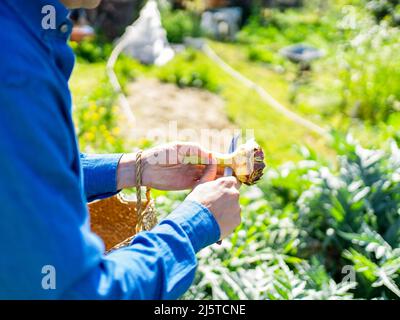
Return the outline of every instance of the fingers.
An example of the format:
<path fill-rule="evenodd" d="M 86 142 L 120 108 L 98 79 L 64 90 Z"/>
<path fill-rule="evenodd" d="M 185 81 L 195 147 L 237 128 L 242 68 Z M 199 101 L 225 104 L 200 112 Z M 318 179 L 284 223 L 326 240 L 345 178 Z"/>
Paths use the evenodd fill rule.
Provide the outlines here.
<path fill-rule="evenodd" d="M 216 164 L 212 164 L 205 167 L 204 172 L 202 176 L 199 180 L 195 185 L 195 187 L 200 184 L 207 182 L 212 181 L 216 179 L 217 170 L 217 166 Z"/>
<path fill-rule="evenodd" d="M 193 165 L 189 167 L 192 168 L 193 168 L 193 172 L 195 172 L 194 176 L 196 181 L 200 179 L 201 178 L 208 167 L 209 166 L 203 165 L 197 165 L 195 166 Z M 219 178 L 224 177 L 224 168 L 220 166 L 217 166 L 217 171 L 215 176 L 213 180 L 215 180 Z M 192 170 L 190 171 L 191 173 L 192 171 Z"/>
<path fill-rule="evenodd" d="M 235 186 L 236 189 L 239 190 L 242 184 L 238 179 L 237 182 Z"/>
<path fill-rule="evenodd" d="M 226 187 L 230 188 L 234 188 L 237 190 L 239 190 L 241 185 L 241 183 L 236 177 L 232 176 L 228 176 L 224 177 L 218 178 L 218 181 L 221 181 Z"/>
<path fill-rule="evenodd" d="M 207 182 L 210 181 L 215 180 L 217 172 L 217 165 L 215 164 L 211 164 L 206 167 L 203 175 L 201 179 L 200 178 L 201 183 Z"/>
<path fill-rule="evenodd" d="M 216 181 L 223 184 L 226 188 L 228 196 L 228 199 L 233 202 L 230 202 L 236 204 L 231 208 L 230 215 L 230 219 L 234 226 L 236 226 L 240 225 L 241 221 L 241 208 L 239 204 L 239 199 L 240 195 L 239 188 L 241 184 L 237 179 L 236 177 L 230 176 L 228 177 L 224 177 L 220 178 Z"/>

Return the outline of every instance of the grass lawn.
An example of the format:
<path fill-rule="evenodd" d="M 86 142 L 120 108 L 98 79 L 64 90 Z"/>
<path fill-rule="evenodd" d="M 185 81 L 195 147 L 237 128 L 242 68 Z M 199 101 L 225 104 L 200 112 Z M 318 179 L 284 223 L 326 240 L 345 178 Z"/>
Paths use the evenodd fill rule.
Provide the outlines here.
<path fill-rule="evenodd" d="M 322 156 L 331 156 L 332 152 L 324 140 L 307 129 L 287 119 L 269 106 L 252 90 L 245 88 L 235 80 L 231 78 L 226 81 L 227 86 L 223 92 L 223 96 L 227 99 L 227 111 L 232 118 L 243 127 L 255 128 L 257 137 L 267 150 L 272 153 L 270 156 L 273 163 L 280 163 L 289 160 L 298 159 L 298 155 L 293 145 L 306 144 Z M 301 114 L 291 103 L 289 97 L 290 85 L 284 76 L 258 63 L 250 62 L 247 58 L 244 47 L 238 44 L 221 43 L 213 41 L 210 45 L 220 57 L 235 69 L 251 80 L 261 86 L 282 104 L 288 108 Z M 325 123 L 311 119 L 322 127 Z M 306 114 L 302 114 L 305 118 L 312 118 L 312 115 Z"/>
<path fill-rule="evenodd" d="M 240 43 L 224 43 L 213 41 L 208 42 L 216 53 L 235 69 L 251 80 L 261 86 L 283 105 L 322 127 L 334 129 L 344 134 L 350 133 L 365 146 L 376 148 L 382 145 L 382 142 L 394 137 L 399 129 L 399 116 L 393 115 L 387 124 L 370 125 L 367 121 L 362 121 L 340 112 L 340 90 L 345 90 L 335 86 L 335 65 L 330 57 L 335 53 L 328 52 L 328 57 L 315 62 L 312 73 L 308 77 L 308 82 L 299 89 L 296 102 L 290 100 L 293 85 L 295 68 L 290 68 L 284 72 L 277 72 L 272 65 L 248 60 L 248 46 Z M 322 156 L 331 155 L 331 150 L 320 140 L 312 141 L 305 139 L 298 141 L 308 144 Z M 237 104 L 229 105 L 235 113 Z M 285 122 L 278 120 L 278 127 Z M 278 130 L 278 138 L 282 135 Z M 263 114 L 260 118 L 254 120 L 262 120 Z"/>

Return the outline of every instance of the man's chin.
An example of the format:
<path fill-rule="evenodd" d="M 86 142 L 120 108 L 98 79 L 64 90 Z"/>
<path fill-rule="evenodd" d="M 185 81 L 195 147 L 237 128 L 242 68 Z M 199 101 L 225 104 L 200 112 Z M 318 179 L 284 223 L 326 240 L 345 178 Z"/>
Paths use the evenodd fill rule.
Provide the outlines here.
<path fill-rule="evenodd" d="M 80 8 L 92 9 L 96 7 L 100 4 L 101 0 L 60 0 L 65 6 L 71 9 Z"/>

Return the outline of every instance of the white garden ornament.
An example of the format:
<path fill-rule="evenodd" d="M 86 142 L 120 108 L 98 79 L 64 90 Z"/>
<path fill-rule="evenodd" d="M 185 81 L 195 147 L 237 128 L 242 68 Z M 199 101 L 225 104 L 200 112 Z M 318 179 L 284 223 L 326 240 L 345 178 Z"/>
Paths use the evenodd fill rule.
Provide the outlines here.
<path fill-rule="evenodd" d="M 124 53 L 135 58 L 145 64 L 163 65 L 169 61 L 174 57 L 174 52 L 168 42 L 166 32 L 162 25 L 160 12 L 159 12 L 156 1 L 150 0 L 141 11 L 139 17 L 131 26 L 127 27 L 126 31 L 118 42 L 118 46 L 121 46 Z"/>

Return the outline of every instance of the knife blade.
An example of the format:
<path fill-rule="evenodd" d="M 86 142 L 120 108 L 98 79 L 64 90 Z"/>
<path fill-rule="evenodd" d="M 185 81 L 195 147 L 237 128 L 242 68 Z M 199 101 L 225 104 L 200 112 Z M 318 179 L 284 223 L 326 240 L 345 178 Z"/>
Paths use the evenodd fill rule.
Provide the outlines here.
<path fill-rule="evenodd" d="M 238 145 L 239 137 L 240 139 L 240 134 L 235 134 L 232 138 L 228 151 L 228 153 L 232 153 L 236 151 Z M 224 176 L 232 176 L 233 174 L 233 169 L 230 167 L 226 167 L 224 170 Z M 223 244 L 222 243 L 222 240 L 220 240 L 216 243 L 219 245 Z"/>
<path fill-rule="evenodd" d="M 228 153 L 232 153 L 236 151 L 238 145 L 238 141 L 240 137 L 240 134 L 237 134 L 233 136 L 228 150 Z M 230 167 L 226 167 L 224 170 L 224 176 L 232 176 L 233 174 L 233 169 Z"/>

